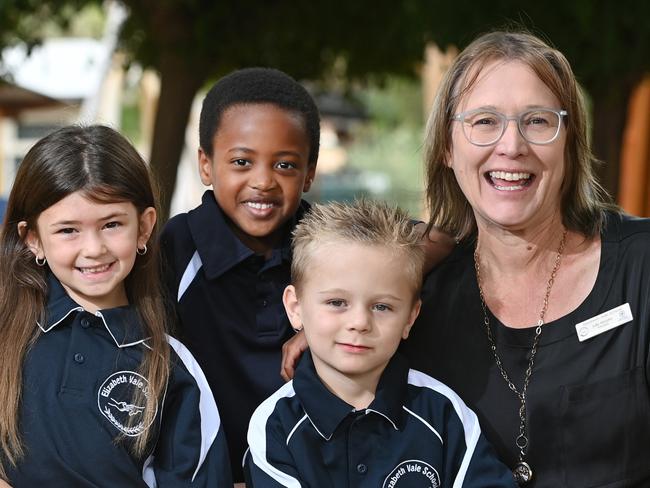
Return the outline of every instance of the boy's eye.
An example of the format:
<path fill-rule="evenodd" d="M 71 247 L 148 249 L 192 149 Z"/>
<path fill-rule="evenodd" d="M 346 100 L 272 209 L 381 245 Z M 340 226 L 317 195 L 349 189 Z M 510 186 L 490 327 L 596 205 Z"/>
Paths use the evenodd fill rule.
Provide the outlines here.
<path fill-rule="evenodd" d="M 276 164 L 277 168 L 285 170 L 290 169 L 294 169 L 298 166 L 294 163 L 289 161 L 281 161 Z"/>
<path fill-rule="evenodd" d="M 232 161 L 232 165 L 233 164 L 236 166 L 244 167 L 250 165 L 250 161 L 243 159 L 239 158 L 241 159 L 236 159 Z"/>
<path fill-rule="evenodd" d="M 326 302 L 327 304 L 332 306 L 335 307 L 342 307 L 345 305 L 345 301 L 341 299 L 331 299 Z"/>
<path fill-rule="evenodd" d="M 108 229 L 116 228 L 122 225 L 121 224 L 121 223 L 116 221 L 112 221 L 105 224 L 105 228 L 110 228 Z"/>
<path fill-rule="evenodd" d="M 389 306 L 389 305 L 381 303 L 380 303 L 373 305 L 373 310 L 382 312 L 383 311 L 389 311 L 393 309 Z"/>

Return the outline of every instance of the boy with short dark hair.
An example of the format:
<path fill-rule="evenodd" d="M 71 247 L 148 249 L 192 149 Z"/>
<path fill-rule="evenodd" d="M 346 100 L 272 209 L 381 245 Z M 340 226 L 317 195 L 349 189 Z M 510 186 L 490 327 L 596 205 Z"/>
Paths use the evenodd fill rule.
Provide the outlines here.
<path fill-rule="evenodd" d="M 453 391 L 433 378 L 408 368 L 406 360 L 395 352 L 401 340 L 407 338 L 420 307 L 419 295 L 424 257 L 419 234 L 406 214 L 394 207 L 362 201 L 355 204 L 315 205 L 296 227 L 293 242 L 292 284 L 286 288 L 282 299 L 294 329 L 303 329 L 309 347 L 297 367 L 295 377 L 260 405 L 253 415 L 248 432 L 249 451 L 244 459 L 247 485 L 255 488 L 312 486 L 322 488 L 366 487 L 379 488 L 443 487 L 516 487 L 512 474 L 496 457 L 481 432 L 477 417 Z"/>
<path fill-rule="evenodd" d="M 282 344 L 294 335 L 282 306 L 282 292 L 289 282 L 291 257 L 290 240 L 292 228 L 310 206 L 300 196 L 310 188 L 314 177 L 319 148 L 319 114 L 313 99 L 302 86 L 286 74 L 274 69 L 252 68 L 233 72 L 217 82 L 204 98 L 200 119 L 199 172 L 203 183 L 213 188 L 204 193 L 201 206 L 170 219 L 163 232 L 162 243 L 167 266 L 168 284 L 179 320 L 178 333 L 200 364 L 215 395 L 229 447 L 234 480 L 243 481 L 241 464 L 246 445 L 246 430 L 250 416 L 259 403 L 284 383 L 279 374 Z"/>

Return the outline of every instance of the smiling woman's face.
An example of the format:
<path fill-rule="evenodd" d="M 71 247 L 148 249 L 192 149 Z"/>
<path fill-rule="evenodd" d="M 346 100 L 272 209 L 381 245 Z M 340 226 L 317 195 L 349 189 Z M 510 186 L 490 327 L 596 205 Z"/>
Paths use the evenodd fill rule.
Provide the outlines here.
<path fill-rule="evenodd" d="M 493 145 L 484 147 L 474 145 L 468 141 L 463 132 L 461 122 L 452 122 L 452 146 L 447 164 L 451 167 L 462 191 L 473 209 L 479 228 L 489 225 L 495 225 L 512 231 L 525 230 L 561 216 L 561 187 L 564 175 L 566 131 L 563 125 L 557 138 L 552 143 L 541 145 L 528 143 L 519 133 L 516 121 L 511 120 L 500 140 Z M 483 108 L 500 112 L 508 116 L 517 115 L 532 108 L 564 109 L 551 91 L 526 64 L 516 61 L 496 60 L 486 65 L 481 71 L 474 86 L 461 99 L 456 113 Z"/>

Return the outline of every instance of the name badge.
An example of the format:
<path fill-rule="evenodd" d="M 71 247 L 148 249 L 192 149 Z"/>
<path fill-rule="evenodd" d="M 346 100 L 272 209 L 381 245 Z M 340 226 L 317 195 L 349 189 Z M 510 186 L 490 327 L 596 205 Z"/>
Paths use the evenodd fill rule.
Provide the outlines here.
<path fill-rule="evenodd" d="M 581 342 L 633 320 L 629 303 L 626 303 L 575 325 L 576 330 L 579 341 Z"/>

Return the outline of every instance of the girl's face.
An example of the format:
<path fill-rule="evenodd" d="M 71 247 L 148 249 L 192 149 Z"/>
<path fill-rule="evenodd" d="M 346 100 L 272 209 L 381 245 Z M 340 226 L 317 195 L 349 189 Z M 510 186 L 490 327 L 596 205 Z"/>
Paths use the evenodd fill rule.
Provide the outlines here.
<path fill-rule="evenodd" d="M 124 281 L 133 268 L 137 249 L 144 247 L 151 233 L 156 220 L 155 210 L 149 207 L 140 216 L 132 202 L 100 203 L 91 200 L 78 191 L 67 196 L 42 212 L 37 219 L 37 229 L 28 230 L 25 239 L 27 245 L 37 258 L 45 258 L 53 274 L 57 277 L 72 299 L 89 312 L 116 307 L 128 304 Z M 20 222 L 19 231 L 26 227 L 26 223 Z"/>
<path fill-rule="evenodd" d="M 470 143 L 464 135 L 461 122 L 452 122 L 452 150 L 447 164 L 453 169 L 460 188 L 472 207 L 479 227 L 493 225 L 513 231 L 534 228 L 544 222 L 558 218 L 560 214 L 561 187 L 565 171 L 564 155 L 566 140 L 566 131 L 563 123 L 556 139 L 548 144 L 533 144 L 526 141 L 519 132 L 516 120 L 510 120 L 503 135 L 495 144 L 481 147 Z M 479 74 L 476 84 L 462 99 L 456 112 L 484 109 L 500 112 L 508 116 L 515 116 L 532 108 L 565 109 L 551 91 L 528 66 L 520 62 L 497 60 L 485 66 Z"/>

